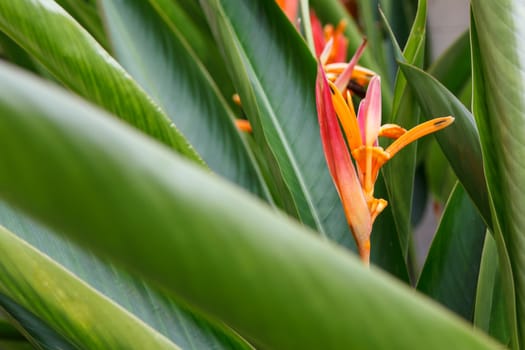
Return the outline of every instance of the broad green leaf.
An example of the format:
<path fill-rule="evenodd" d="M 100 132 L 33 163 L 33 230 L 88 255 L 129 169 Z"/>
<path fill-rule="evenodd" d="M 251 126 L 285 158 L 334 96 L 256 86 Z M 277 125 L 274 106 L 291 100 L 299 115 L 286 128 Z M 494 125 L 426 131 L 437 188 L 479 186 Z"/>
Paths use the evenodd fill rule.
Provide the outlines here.
<path fill-rule="evenodd" d="M 138 86 L 115 60 L 72 18 L 53 0 L 17 0 L 17 1 L 0 1 L 0 30 L 4 32 L 40 62 L 67 87 L 80 95 L 101 106 L 189 158 L 201 162 L 200 158 L 160 108 L 152 102 L 151 98 Z"/>
<path fill-rule="evenodd" d="M 42 320 L 7 296 L 0 292 L 0 311 L 3 311 L 10 320 L 24 336 L 33 347 L 31 348 L 46 350 L 56 349 L 69 350 L 77 349 L 77 347 L 72 343 L 60 335 Z"/>
<path fill-rule="evenodd" d="M 232 0 L 213 0 L 201 2 L 217 40 L 223 48 L 226 61 L 248 117 L 253 127 L 257 144 L 262 148 L 274 177 L 283 181 L 282 191 L 287 212 L 334 241 L 349 247 L 355 246 L 346 222 L 340 201 L 328 171 L 322 148 L 319 131 L 314 92 L 316 73 L 315 61 L 305 43 L 274 1 L 258 1 L 249 4 Z"/>
<path fill-rule="evenodd" d="M 511 348 L 517 348 L 525 342 L 525 325 L 522 321 L 525 316 L 525 256 L 521 248 L 525 243 L 523 236 L 525 221 L 522 211 L 525 206 L 525 190 L 522 185 L 525 178 L 525 168 L 522 160 L 525 149 L 523 145 L 525 100 L 524 92 L 525 46 L 521 40 L 525 27 L 523 20 L 516 17 L 516 13 L 524 13 L 525 3 L 515 1 L 489 2 L 483 3 L 472 1 L 471 38 L 473 64 L 473 109 L 479 129 L 488 187 L 490 194 L 495 239 L 498 247 L 504 289 L 509 302 L 507 313 L 511 337 Z"/>
<path fill-rule="evenodd" d="M 475 204 L 487 226 L 491 227 L 491 217 L 484 173 L 478 132 L 472 115 L 461 102 L 440 83 L 435 79 L 423 71 L 408 64 L 400 63 L 401 70 L 407 79 L 409 85 L 420 104 L 423 111 L 422 116 L 426 119 L 450 115 L 455 118 L 454 123 L 446 128 L 434 134 L 444 153 L 455 172 L 459 180 Z"/>
<path fill-rule="evenodd" d="M 144 349 L 148 348 L 163 349 L 178 349 L 175 345 L 128 313 L 86 285 L 80 280 L 63 269 L 51 260 L 5 229 L 0 227 L 0 292 L 31 311 L 48 324 L 53 324 L 54 329 L 60 334 L 70 340 L 73 346 L 89 349 L 99 348 L 114 349 Z"/>
<path fill-rule="evenodd" d="M 102 22 L 97 10 L 97 0 L 86 0 L 82 1 L 74 0 L 55 0 L 56 2 L 78 21 L 80 25 L 90 33 L 104 48 L 108 48 L 108 39 L 106 36 Z"/>
<path fill-rule="evenodd" d="M 137 317 L 173 342 L 185 349 L 200 349 L 204 348 L 225 349 L 244 349 L 248 347 L 243 340 L 227 331 L 206 322 L 179 305 L 172 299 L 140 280 L 131 276 L 107 262 L 102 261 L 92 254 L 81 249 L 6 205 L 0 202 L 0 223 L 19 237 L 33 246 L 98 291 Z"/>
<path fill-rule="evenodd" d="M 185 303 L 214 319 L 224 321 L 259 347 L 288 349 L 305 348 L 409 349 L 419 347 L 423 341 L 427 349 L 459 348 L 496 349 L 498 345 L 454 316 L 378 270 L 365 268 L 356 258 L 340 247 L 315 235 L 308 229 L 269 208 L 243 191 L 212 175 L 123 123 L 53 87 L 4 66 L 0 66 L 0 145 L 3 151 L 0 160 L 0 168 L 10 170 L 0 172 L 0 195 L 74 240 L 146 277 Z M 376 326 L 380 315 L 381 327 Z"/>
<path fill-rule="evenodd" d="M 242 138 L 234 123 L 234 116 L 202 62 L 200 62 L 176 28 L 169 28 L 157 14 L 147 1 L 139 0 L 123 2 L 110 0 L 100 2 L 105 15 L 108 31 L 116 57 L 123 66 L 147 92 L 178 127 L 212 170 L 271 202 L 271 198 L 254 158 Z"/>
<path fill-rule="evenodd" d="M 413 195 L 416 164 L 417 142 L 413 142 L 383 167 L 383 173 L 389 195 L 390 203 L 403 255 L 406 259 L 412 232 L 411 223 L 412 199 Z M 392 116 L 388 121 L 399 125 L 408 130 L 419 123 L 420 113 L 419 107 L 414 100 L 412 92 L 406 88 L 406 80 L 398 69 L 395 83 Z M 402 55 L 409 63 L 422 66 L 424 59 L 425 47 L 427 0 L 420 0 L 417 13 L 408 39 Z"/>
<path fill-rule="evenodd" d="M 486 228 L 479 214 L 461 185 L 458 183 L 449 198 L 417 284 L 417 289 L 431 297 L 470 322 L 473 320 L 478 275 Z"/>
<path fill-rule="evenodd" d="M 474 318 L 474 325 L 483 330 L 502 343 L 508 346 L 510 342 L 509 328 L 507 322 L 507 317 L 505 313 L 507 309 L 505 295 L 502 288 L 502 277 L 499 268 L 498 254 L 495 239 L 488 233 L 485 238 L 485 242 L 483 250 L 477 288 Z"/>

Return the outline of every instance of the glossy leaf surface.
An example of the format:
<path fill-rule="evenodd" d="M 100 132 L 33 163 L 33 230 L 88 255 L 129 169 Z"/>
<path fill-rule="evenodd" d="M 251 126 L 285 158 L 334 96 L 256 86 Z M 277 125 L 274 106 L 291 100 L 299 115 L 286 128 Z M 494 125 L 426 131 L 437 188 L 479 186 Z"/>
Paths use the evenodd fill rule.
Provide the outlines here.
<path fill-rule="evenodd" d="M 200 162 L 200 158 L 159 107 L 153 103 L 151 99 L 108 53 L 69 15 L 56 3 L 51 0 L 0 1 L 0 30 L 2 30 L 40 62 L 59 80 L 66 86 L 80 95 L 101 106 L 189 158 Z"/>

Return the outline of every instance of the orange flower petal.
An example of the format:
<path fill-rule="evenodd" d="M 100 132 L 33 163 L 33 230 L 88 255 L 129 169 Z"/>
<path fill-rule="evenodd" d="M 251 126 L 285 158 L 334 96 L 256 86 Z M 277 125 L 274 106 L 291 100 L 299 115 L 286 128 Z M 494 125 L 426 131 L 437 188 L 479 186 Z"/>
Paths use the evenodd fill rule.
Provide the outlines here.
<path fill-rule="evenodd" d="M 341 131 L 333 104 L 331 93 L 327 78 L 321 65 L 319 63 L 316 87 L 316 100 L 322 144 L 328 166 L 330 172 L 342 202 L 346 217 L 364 261 L 367 261 L 370 249 L 369 244 L 369 240 L 372 226 L 372 222 L 368 206 L 361 188 L 361 186 Z"/>

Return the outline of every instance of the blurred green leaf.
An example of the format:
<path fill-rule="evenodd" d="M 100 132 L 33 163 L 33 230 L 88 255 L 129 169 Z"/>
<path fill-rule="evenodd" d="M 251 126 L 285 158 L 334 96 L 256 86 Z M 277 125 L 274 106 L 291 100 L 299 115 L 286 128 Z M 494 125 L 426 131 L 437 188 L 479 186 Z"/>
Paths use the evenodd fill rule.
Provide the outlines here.
<path fill-rule="evenodd" d="M 479 214 L 461 185 L 458 183 L 449 198 L 417 284 L 417 289 L 431 297 L 470 322 L 473 320 L 477 281 L 486 228 Z"/>
<path fill-rule="evenodd" d="M 267 200 L 272 201 L 254 158 L 238 131 L 234 123 L 234 115 L 227 105 L 205 67 L 197 58 L 184 39 L 175 28 L 170 29 L 157 14 L 148 2 L 141 0 L 119 2 L 111 1 L 100 1 L 106 21 L 116 58 L 166 113 L 188 139 L 212 170 Z"/>
<path fill-rule="evenodd" d="M 473 1 L 471 5 L 472 12 L 471 25 L 471 39 L 473 63 L 473 109 L 479 129 L 494 225 L 494 233 L 500 256 L 500 265 L 506 298 L 509 300 L 507 313 L 511 337 L 511 347 L 517 349 L 525 342 L 525 323 L 521 321 L 525 316 L 525 255 L 522 248 L 525 244 L 525 218 L 521 210 L 525 207 L 525 189 L 522 184 L 525 180 L 525 169 L 523 165 L 525 124 L 525 75 L 525 46 L 522 39 L 525 23 L 522 18 L 517 18 L 516 13 L 525 13 L 525 2 L 507 0 L 496 3 Z"/>
<path fill-rule="evenodd" d="M 156 349 L 177 349 L 177 347 L 162 336 L 86 285 L 80 280 L 68 272 L 5 229 L 0 226 L 0 272 L 0 293 L 4 294 L 25 308 L 29 309 L 46 323 L 52 325 L 56 332 L 67 338 L 71 343 L 71 347 L 100 348 L 144 349 L 152 347 Z"/>
<path fill-rule="evenodd" d="M 83 250 L 18 212 L 0 201 L 0 223 L 8 229 L 75 275 L 90 286 L 110 299 L 177 344 L 185 349 L 200 349 L 204 348 L 225 349 L 246 349 L 247 345 L 230 331 L 213 326 L 177 304 L 170 298 L 139 279 L 131 276 L 107 262 L 102 261 L 93 255 Z"/>
<path fill-rule="evenodd" d="M 18 0 L 0 2 L 0 30 L 3 31 L 40 62 L 67 87 L 80 95 L 101 106 L 189 158 L 201 162 L 200 158 L 168 118 L 151 99 L 87 32 L 55 2 L 51 0 Z"/>
<path fill-rule="evenodd" d="M 259 1 L 255 3 L 240 3 L 234 0 L 212 0 L 201 2 L 217 40 L 223 48 L 227 65 L 248 117 L 253 127 L 256 141 L 263 151 L 275 179 L 282 179 L 281 194 L 287 212 L 331 239 L 348 247 L 355 247 L 340 201 L 327 168 L 321 144 L 314 96 L 316 72 L 315 61 L 305 43 L 274 1 Z"/>
<path fill-rule="evenodd" d="M 67 236 L 105 256 L 110 257 L 158 284 L 181 300 L 216 319 L 224 321 L 260 347 L 289 349 L 338 347 L 367 349 L 416 348 L 424 341 L 426 349 L 441 349 L 453 346 L 460 348 L 497 349 L 495 343 L 442 309 L 375 269 L 367 269 L 355 258 L 339 247 L 314 235 L 308 230 L 256 201 L 250 196 L 189 162 L 117 120 L 106 117 L 105 113 L 31 77 L 0 65 L 0 145 L 3 150 L 0 167 L 10 170 L 0 172 L 0 195 L 23 208 Z M 33 176 L 27 169 L 38 169 L 38 176 Z M 382 326 L 376 327 L 379 314 Z"/>
<path fill-rule="evenodd" d="M 455 172 L 458 178 L 480 212 L 487 226 L 491 228 L 491 218 L 489 205 L 478 133 L 472 115 L 461 102 L 440 83 L 425 72 L 408 64 L 400 63 L 401 70 L 407 79 L 409 85 L 422 107 L 423 115 L 426 120 L 436 117 L 451 115 L 455 118 L 454 123 L 446 128 L 434 134 L 444 153 Z"/>
<path fill-rule="evenodd" d="M 10 298 L 0 292 L 0 311 L 4 312 L 32 346 L 31 349 L 55 349 L 70 350 L 77 349 L 77 347 L 60 335 L 47 324 L 23 307 L 15 302 Z M 18 341 L 15 345 L 21 345 Z M 5 350 L 1 346 L 0 349 Z M 0 346 L 2 345 L 0 341 Z"/>
<path fill-rule="evenodd" d="M 87 30 L 97 41 L 102 46 L 107 49 L 109 46 L 102 22 L 97 10 L 97 0 L 54 0 L 81 24 L 83 28 Z"/>
<path fill-rule="evenodd" d="M 510 341 L 509 329 L 505 313 L 507 309 L 505 295 L 502 286 L 502 277 L 499 268 L 498 254 L 495 239 L 490 235 L 486 235 L 482 256 L 476 295 L 476 300 L 474 318 L 474 325 L 488 334 L 499 340 L 502 344 L 509 345 Z"/>
<path fill-rule="evenodd" d="M 6 35 L 0 31 L 0 57 L 7 60 L 12 63 L 30 71 L 39 72 L 33 60 L 19 45 Z"/>

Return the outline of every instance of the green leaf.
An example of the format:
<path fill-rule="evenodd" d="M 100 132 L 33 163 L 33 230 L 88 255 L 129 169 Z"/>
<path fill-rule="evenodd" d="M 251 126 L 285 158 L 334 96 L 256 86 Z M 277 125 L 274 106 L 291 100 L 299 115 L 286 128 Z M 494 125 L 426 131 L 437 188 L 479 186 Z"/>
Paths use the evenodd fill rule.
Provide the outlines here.
<path fill-rule="evenodd" d="M 337 347 L 366 349 L 417 348 L 424 342 L 427 349 L 459 348 L 496 349 L 498 345 L 452 315 L 376 269 L 365 268 L 356 258 L 332 243 L 315 236 L 313 232 L 269 208 L 236 187 L 208 173 L 119 121 L 108 117 L 103 112 L 29 76 L 0 64 L 0 145 L 3 151 L 0 160 L 0 168 L 10 170 L 0 172 L 0 195 L 76 241 L 146 277 L 182 301 L 215 319 L 225 322 L 259 347 L 288 349 Z"/>
<path fill-rule="evenodd" d="M 386 55 L 383 35 L 379 20 L 378 8 L 379 4 L 378 0 L 357 0 L 358 7 L 358 11 L 368 42 L 368 49 L 374 57 L 374 61 L 377 62 L 380 67 L 387 67 Z M 388 80 L 390 77 L 383 77 Z"/>
<path fill-rule="evenodd" d="M 197 1 L 191 0 L 181 0 L 177 1 L 167 0 L 149 0 L 150 3 L 168 26 L 180 36 L 184 37 L 186 44 L 189 45 L 195 54 L 209 73 L 215 82 L 223 96 L 236 113 L 240 109 L 234 103 L 232 97 L 235 91 L 226 66 L 211 32 L 204 14 Z"/>
<path fill-rule="evenodd" d="M 287 212 L 331 239 L 351 248 L 355 246 L 346 222 L 340 201 L 327 168 L 321 144 L 314 96 L 316 72 L 315 61 L 305 43 L 274 1 L 261 1 L 251 4 L 230 0 L 201 1 L 217 40 L 223 48 L 227 65 L 248 117 L 254 129 L 254 135 L 258 144 L 263 150 L 274 178 L 282 179 L 281 191 Z"/>
<path fill-rule="evenodd" d="M 23 307 L 4 294 L 0 293 L 0 311 L 3 311 L 11 321 L 30 343 L 35 349 L 55 349 L 72 350 L 77 348 L 70 342 L 60 335 L 47 324 Z"/>
<path fill-rule="evenodd" d="M 97 10 L 97 0 L 86 0 L 82 1 L 74 0 L 56 0 L 57 3 L 63 8 L 81 24 L 83 28 L 87 30 L 104 48 L 108 48 L 107 39 L 102 22 Z"/>
<path fill-rule="evenodd" d="M 403 255 L 406 259 L 412 232 L 411 223 L 412 200 L 413 196 L 416 164 L 417 142 L 413 142 L 383 167 L 383 172 L 389 195 L 390 203 Z M 390 122 L 400 125 L 408 130 L 419 123 L 420 113 L 419 107 L 414 100 L 412 93 L 406 86 L 406 80 L 398 69 L 394 92 L 393 113 Z M 427 0 L 420 0 L 417 13 L 406 45 L 402 55 L 409 63 L 422 66 L 424 59 L 425 47 Z"/>
<path fill-rule="evenodd" d="M 3 31 L 40 62 L 67 87 L 82 96 L 104 108 L 191 159 L 201 162 L 200 158 L 167 117 L 151 99 L 87 32 L 57 4 L 51 0 L 0 1 L 0 30 Z"/>
<path fill-rule="evenodd" d="M 525 220 L 521 210 L 525 205 L 525 190 L 522 185 L 525 180 L 525 168 L 522 161 L 525 150 L 523 143 L 525 115 L 525 102 L 523 73 L 525 69 L 524 53 L 525 49 L 522 39 L 525 23 L 515 14 L 525 12 L 525 4 L 518 1 L 503 1 L 499 3 L 472 1 L 471 38 L 473 65 L 473 109 L 479 129 L 488 188 L 490 195 L 494 226 L 493 230 L 500 255 L 500 263 L 505 294 L 509 301 L 508 312 L 512 348 L 519 348 L 525 341 L 525 325 L 523 321 L 525 314 L 525 255 L 521 247 L 525 243 L 523 235 L 525 228 Z"/>
<path fill-rule="evenodd" d="M 25 339 L 23 337 L 20 333 L 5 316 L 0 307 L 0 339 L 4 340 L 8 339 L 13 340 L 21 340 Z"/>
<path fill-rule="evenodd" d="M 417 289 L 431 297 L 470 322 L 473 320 L 477 281 L 486 228 L 479 214 L 461 185 L 457 183 L 452 193 L 447 204 L 431 246 L 419 279 L 417 285 Z"/>
<path fill-rule="evenodd" d="M 0 223 L 8 229 L 59 264 L 98 291 L 180 346 L 185 349 L 199 349 L 211 347 L 215 349 L 244 349 L 248 347 L 241 339 L 227 330 L 212 325 L 192 313 L 186 308 L 179 306 L 173 299 L 137 278 L 129 275 L 108 262 L 102 261 L 92 254 L 81 249 L 6 205 L 0 202 Z"/>
<path fill-rule="evenodd" d="M 157 14 L 147 1 L 140 0 L 123 2 L 112 1 L 101 1 L 101 6 L 105 14 L 109 34 L 117 59 L 166 113 L 188 139 L 212 170 L 271 202 L 271 198 L 262 178 L 256 162 L 247 145 L 243 140 L 234 123 L 234 115 L 227 105 L 205 67 L 191 50 L 183 38 L 175 28 L 170 29 Z"/>
<path fill-rule="evenodd" d="M 507 301 L 502 286 L 502 277 L 499 268 L 498 254 L 495 239 L 490 235 L 486 235 L 482 256 L 476 295 L 476 300 L 474 318 L 474 325 L 501 342 L 502 344 L 509 345 L 510 341 L 509 327 L 505 313 L 507 309 Z"/>
<path fill-rule="evenodd" d="M 177 349 L 177 347 L 159 334 L 90 288 L 77 278 L 63 269 L 44 255 L 40 253 L 5 229 L 0 226 L 0 254 L 2 258 L 0 262 L 0 292 L 34 313 L 48 324 L 52 324 L 57 332 L 71 341 L 73 347 L 129 349 L 144 349 L 148 348 L 163 349 Z"/>
<path fill-rule="evenodd" d="M 6 35 L 0 31 L 0 57 L 9 61 L 10 62 L 23 68 L 35 72 L 39 72 L 34 62 L 30 56 L 11 39 Z"/>
<path fill-rule="evenodd" d="M 446 128 L 434 134 L 439 144 L 461 183 L 475 204 L 487 226 L 491 228 L 491 217 L 484 173 L 478 133 L 472 115 L 461 102 L 440 83 L 435 79 L 423 71 L 408 64 L 400 63 L 400 67 L 407 80 L 410 87 L 421 105 L 424 119 L 450 115 L 455 118 L 454 123 Z"/>

